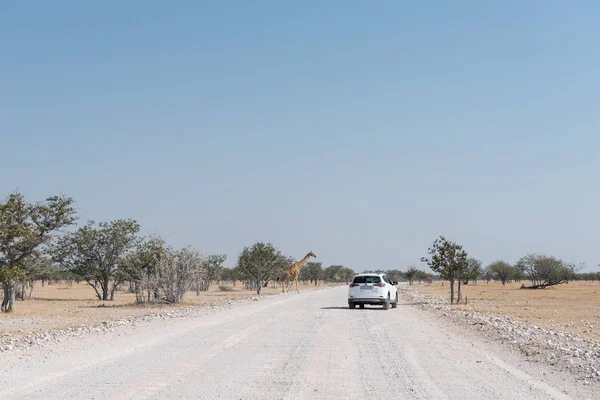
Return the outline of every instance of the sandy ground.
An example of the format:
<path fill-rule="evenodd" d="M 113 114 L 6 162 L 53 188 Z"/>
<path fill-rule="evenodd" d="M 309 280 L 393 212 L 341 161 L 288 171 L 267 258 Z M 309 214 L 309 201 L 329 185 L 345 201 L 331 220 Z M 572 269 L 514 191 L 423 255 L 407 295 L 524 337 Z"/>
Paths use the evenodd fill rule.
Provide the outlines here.
<path fill-rule="evenodd" d="M 241 282 L 237 282 L 234 288 L 231 284 L 225 284 L 231 287 L 233 291 L 221 291 L 218 284 L 212 284 L 207 292 L 202 292 L 197 296 L 195 292 L 191 291 L 187 293 L 182 303 L 178 305 L 145 305 L 139 306 L 135 304 L 135 295 L 125 290 L 116 292 L 114 301 L 101 301 L 96 298 L 94 289 L 85 283 L 73 283 L 70 287 L 65 283 L 41 286 L 39 282 L 34 288 L 31 299 L 16 302 L 16 310 L 12 313 L 0 313 L 0 335 L 23 336 L 42 331 L 50 331 L 88 325 L 94 325 L 135 315 L 149 315 L 171 309 L 178 309 L 193 306 L 213 304 L 231 299 L 247 298 L 256 296 L 256 291 L 246 290 Z M 270 287 L 263 288 L 261 294 L 267 295 L 281 292 L 281 287 Z M 300 283 L 299 291 L 311 290 L 315 288 L 314 284 L 305 285 Z M 320 283 L 318 287 L 322 288 L 324 284 Z"/>
<path fill-rule="evenodd" d="M 600 387 L 594 383 L 585 387 L 568 375 L 541 364 L 533 364 L 490 341 L 485 341 L 469 330 L 449 324 L 405 300 L 395 309 L 384 311 L 379 307 L 351 310 L 347 306 L 347 287 L 337 287 L 323 290 L 247 302 L 225 312 L 206 313 L 170 321 L 155 321 L 135 327 L 124 327 L 102 334 L 71 338 L 48 348 L 35 348 L 3 355 L 5 368 L 0 378 L 3 399 L 117 398 L 122 399 L 352 399 L 378 398 L 425 399 L 595 399 Z"/>
<path fill-rule="evenodd" d="M 511 315 L 540 326 L 557 331 L 569 331 L 591 339 L 600 340 L 600 282 L 573 282 L 540 290 L 520 290 L 521 283 L 511 283 L 504 286 L 500 283 L 488 283 L 480 281 L 463 286 L 461 290 L 463 298 L 467 297 L 468 305 L 462 304 L 456 307 L 465 311 L 490 312 L 502 315 Z M 446 281 L 442 287 L 441 283 L 413 285 L 417 289 L 427 292 L 441 295 L 449 299 L 449 287 Z"/>

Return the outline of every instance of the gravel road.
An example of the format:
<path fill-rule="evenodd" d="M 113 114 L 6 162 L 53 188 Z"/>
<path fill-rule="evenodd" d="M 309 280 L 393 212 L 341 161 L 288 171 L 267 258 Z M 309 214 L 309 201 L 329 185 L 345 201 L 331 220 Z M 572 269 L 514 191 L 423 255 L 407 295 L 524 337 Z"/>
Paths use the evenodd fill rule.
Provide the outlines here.
<path fill-rule="evenodd" d="M 69 338 L 63 342 L 2 355 L 1 399 L 341 399 L 395 398 L 400 399 L 594 399 L 598 387 L 581 385 L 573 379 L 542 364 L 527 363 L 526 359 L 456 326 L 449 325 L 405 300 L 395 309 L 384 311 L 379 307 L 351 310 L 346 307 L 346 286 L 244 303 L 231 309 L 170 320 L 159 320 L 136 326 L 123 327 L 101 334 Z"/>

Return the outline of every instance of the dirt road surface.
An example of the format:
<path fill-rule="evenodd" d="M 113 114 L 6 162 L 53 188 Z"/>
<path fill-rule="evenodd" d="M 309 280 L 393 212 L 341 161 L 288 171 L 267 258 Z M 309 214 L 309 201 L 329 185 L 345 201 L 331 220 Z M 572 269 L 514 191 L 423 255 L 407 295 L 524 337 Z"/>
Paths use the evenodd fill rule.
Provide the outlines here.
<path fill-rule="evenodd" d="M 342 399 L 456 399 L 594 399 L 596 387 L 586 387 L 544 365 L 528 363 L 525 358 L 484 340 L 456 326 L 449 326 L 406 301 L 401 300 L 398 308 L 384 311 L 379 307 L 349 310 L 346 301 L 347 287 L 338 287 L 318 291 L 279 297 L 243 304 L 225 312 L 165 321 L 156 321 L 135 327 L 124 327 L 108 333 L 69 339 L 55 345 L 2 356 L 1 399 Z"/>

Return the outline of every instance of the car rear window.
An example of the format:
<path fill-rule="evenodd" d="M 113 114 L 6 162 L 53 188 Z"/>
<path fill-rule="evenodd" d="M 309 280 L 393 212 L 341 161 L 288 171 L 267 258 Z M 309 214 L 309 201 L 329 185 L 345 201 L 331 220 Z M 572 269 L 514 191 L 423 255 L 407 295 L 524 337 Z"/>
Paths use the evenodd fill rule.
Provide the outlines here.
<path fill-rule="evenodd" d="M 382 279 L 378 276 L 356 276 L 354 279 L 353 283 L 363 284 L 367 283 L 370 284 L 380 283 Z"/>

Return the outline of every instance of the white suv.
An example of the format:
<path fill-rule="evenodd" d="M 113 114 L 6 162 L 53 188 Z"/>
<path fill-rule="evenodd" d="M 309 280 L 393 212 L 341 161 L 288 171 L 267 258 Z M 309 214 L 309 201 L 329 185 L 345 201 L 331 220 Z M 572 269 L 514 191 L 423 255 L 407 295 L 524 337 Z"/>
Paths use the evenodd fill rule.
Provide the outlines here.
<path fill-rule="evenodd" d="M 387 310 L 391 304 L 392 308 L 396 308 L 398 301 L 397 282 L 392 282 L 386 274 L 369 273 L 357 274 L 349 286 L 348 297 L 348 302 L 349 308 L 354 309 L 358 304 L 362 310 L 365 304 L 372 304 L 383 305 L 383 309 Z"/>

